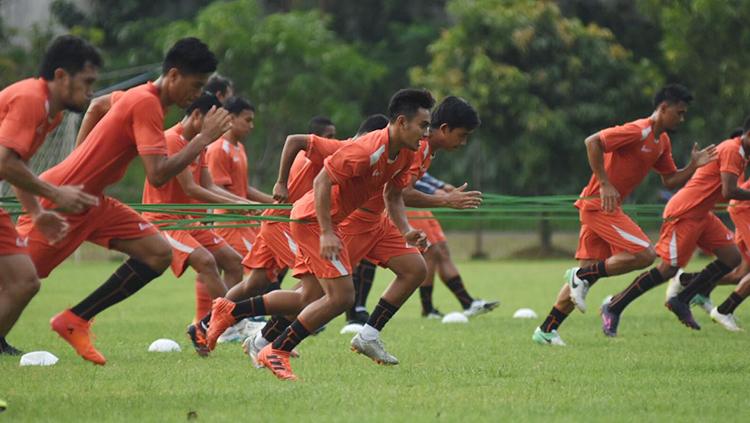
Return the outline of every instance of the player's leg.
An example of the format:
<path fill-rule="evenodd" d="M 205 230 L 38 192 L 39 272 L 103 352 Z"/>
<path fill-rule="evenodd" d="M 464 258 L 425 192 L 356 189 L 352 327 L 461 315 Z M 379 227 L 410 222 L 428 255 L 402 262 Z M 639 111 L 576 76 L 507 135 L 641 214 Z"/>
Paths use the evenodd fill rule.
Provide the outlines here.
<path fill-rule="evenodd" d="M 209 250 L 213 256 L 218 268 L 223 274 L 223 284 L 229 289 L 235 286 L 242 281 L 244 271 L 244 267 L 242 265 L 242 256 L 226 243 L 217 248 L 209 248 Z"/>
<path fill-rule="evenodd" d="M 710 314 L 712 320 L 720 324 L 728 330 L 735 332 L 742 330 L 739 325 L 734 315 L 736 309 L 750 293 L 750 274 L 745 274 L 736 288 L 718 307 L 713 308 Z"/>
<path fill-rule="evenodd" d="M 0 355 L 18 355 L 22 352 L 7 343 L 6 337 L 28 303 L 40 289 L 40 282 L 33 263 L 26 253 L 4 255 L 0 256 Z"/>
<path fill-rule="evenodd" d="M 431 245 L 425 253 L 424 251 L 423 257 L 425 261 L 426 269 L 426 274 L 425 279 L 419 287 L 420 300 L 422 309 L 421 315 L 430 319 L 439 319 L 444 316 L 433 306 L 433 298 L 434 280 L 437 266 L 435 254 Z"/>
<path fill-rule="evenodd" d="M 499 305 L 499 301 L 487 301 L 475 298 L 470 295 L 464 284 L 461 276 L 456 266 L 451 257 L 449 247 L 443 235 L 441 241 L 436 242 L 433 246 L 436 256 L 437 271 L 441 279 L 454 295 L 460 303 L 464 310 L 466 316 L 471 317 L 486 313 L 494 309 Z M 439 233 L 442 235 L 442 228 Z"/>
<path fill-rule="evenodd" d="M 365 324 L 370 315 L 367 311 L 366 304 L 374 279 L 377 266 L 366 259 L 362 259 L 354 270 L 352 275 L 355 292 L 355 302 L 352 308 L 346 312 L 346 318 L 349 323 L 354 323 Z"/>

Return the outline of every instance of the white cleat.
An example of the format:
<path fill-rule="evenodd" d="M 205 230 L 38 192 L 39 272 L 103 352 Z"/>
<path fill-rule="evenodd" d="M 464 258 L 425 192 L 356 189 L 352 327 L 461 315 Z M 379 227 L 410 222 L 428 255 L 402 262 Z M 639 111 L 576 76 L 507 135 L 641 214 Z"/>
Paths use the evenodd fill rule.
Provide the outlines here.
<path fill-rule="evenodd" d="M 684 271 L 681 267 L 674 276 L 669 280 L 666 291 L 665 298 L 665 302 L 669 301 L 672 298 L 677 296 L 681 292 L 686 288 L 680 282 L 680 278 Z"/>
<path fill-rule="evenodd" d="M 224 333 L 217 339 L 217 343 L 225 343 L 242 342 L 242 336 L 236 324 L 236 325 L 230 327 L 226 329 Z M 244 326 L 243 322 L 238 323 Z"/>
<path fill-rule="evenodd" d="M 251 358 L 252 364 L 256 368 L 261 368 L 264 366 L 259 363 L 257 359 L 258 355 L 263 347 L 268 344 L 263 345 L 261 333 L 257 332 L 254 336 L 246 338 L 242 345 L 243 351 Z"/>
<path fill-rule="evenodd" d="M 585 302 L 586 296 L 589 290 L 589 285 L 588 281 L 579 278 L 576 273 L 581 268 L 577 267 L 573 267 L 566 271 L 564 276 L 565 282 L 570 286 L 570 299 L 574 304 L 582 313 L 586 313 L 586 304 Z"/>
<path fill-rule="evenodd" d="M 711 310 L 710 315 L 711 319 L 715 322 L 720 324 L 726 329 L 733 332 L 739 332 L 743 330 L 738 326 L 736 318 L 733 314 L 721 314 L 716 307 Z"/>
<path fill-rule="evenodd" d="M 714 307 L 712 302 L 710 298 L 701 294 L 696 294 L 690 301 L 691 306 L 697 306 L 709 315 L 710 315 Z"/>
<path fill-rule="evenodd" d="M 397 358 L 386 351 L 383 342 L 378 338 L 371 340 L 364 340 L 359 332 L 353 338 L 351 342 L 351 350 L 368 357 L 378 364 L 385 365 L 395 365 L 399 363 Z"/>
<path fill-rule="evenodd" d="M 487 301 L 479 299 L 475 299 L 468 308 L 463 311 L 463 314 L 467 317 L 473 317 L 490 312 L 497 307 L 501 303 L 498 301 Z"/>
<path fill-rule="evenodd" d="M 538 326 L 532 336 L 533 341 L 541 345 L 562 346 L 566 345 L 556 330 L 552 330 L 551 332 L 543 332 Z"/>

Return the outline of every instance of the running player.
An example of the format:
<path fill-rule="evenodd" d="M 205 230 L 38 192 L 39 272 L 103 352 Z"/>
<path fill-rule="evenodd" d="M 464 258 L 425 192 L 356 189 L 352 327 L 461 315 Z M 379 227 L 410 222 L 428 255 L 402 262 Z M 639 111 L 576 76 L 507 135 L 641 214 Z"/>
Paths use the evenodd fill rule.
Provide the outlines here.
<path fill-rule="evenodd" d="M 45 140 L 46 135 L 62 121 L 64 110 L 82 112 L 92 97 L 92 87 L 98 76 L 98 70 L 102 63 L 100 55 L 93 46 L 81 38 L 67 35 L 56 38 L 48 47 L 42 60 L 38 78 L 30 78 L 15 83 L 0 91 L 0 178 L 13 186 L 24 210 L 28 213 L 31 224 L 50 242 L 57 242 L 67 234 L 69 227 L 64 218 L 47 207 L 41 208 L 35 196 L 46 198 L 59 209 L 71 212 L 81 212 L 86 208 L 96 204 L 97 198 L 83 192 L 78 185 L 56 186 L 40 179 L 30 171 L 26 164 Z M 39 290 L 40 284 L 34 265 L 29 256 L 25 239 L 17 234 L 9 215 L 0 208 L 0 354 L 18 355 L 22 352 L 8 344 L 5 338 L 30 300 Z"/>
<path fill-rule="evenodd" d="M 103 194 L 106 187 L 118 181 L 124 174 L 129 163 L 138 155 L 142 159 L 148 180 L 155 186 L 161 186 L 180 173 L 196 159 L 207 145 L 218 138 L 230 126 L 228 113 L 222 109 L 212 109 L 206 115 L 202 131 L 179 153 L 168 157 L 164 136 L 163 121 L 165 109 L 172 104 L 185 108 L 199 96 L 208 77 L 216 68 L 216 58 L 206 45 L 196 38 L 186 38 L 178 41 L 166 54 L 162 75 L 156 80 L 128 90 L 112 107 L 81 144 L 69 157 L 40 176 L 42 180 L 55 184 L 83 185 L 84 191 L 99 197 L 98 205 L 78 214 L 65 214 L 71 229 L 67 236 L 54 244 L 48 241 L 25 215 L 19 220 L 18 231 L 29 239 L 29 251 L 40 277 L 44 278 L 86 240 L 127 254 L 129 258 L 106 282 L 75 306 L 56 315 L 51 321 L 52 328 L 86 360 L 102 365 L 107 361 L 92 345 L 90 331 L 91 319 L 102 311 L 132 295 L 161 274 L 171 264 L 171 247 L 157 230 L 133 210 L 116 200 Z M 53 202 L 44 200 L 41 205 L 49 208 Z"/>
<path fill-rule="evenodd" d="M 309 125 L 309 133 L 322 137 L 322 138 L 333 139 L 336 137 L 336 129 L 335 125 L 330 118 L 323 116 L 315 116 L 310 120 Z"/>
<path fill-rule="evenodd" d="M 582 312 L 586 311 L 585 297 L 589 289 L 599 278 L 622 274 L 651 265 L 656 258 L 656 254 L 647 237 L 640 227 L 622 211 L 621 200 L 631 193 L 653 167 L 660 174 L 664 185 L 670 189 L 682 186 L 699 166 L 706 164 L 715 158 L 715 146 L 698 151 L 694 145 L 689 165 L 678 171 L 672 158 L 670 138 L 667 131 L 676 129 L 683 121 L 692 96 L 684 86 L 674 84 L 666 86 L 658 91 L 654 99 L 654 111 L 651 116 L 595 133 L 585 140 L 588 158 L 593 174 L 588 184 L 581 193 L 581 197 L 575 204 L 579 211 L 581 226 L 576 257 L 581 267 L 574 267 L 565 272 L 565 282 L 550 313 L 532 336 L 533 341 L 546 345 L 565 345 L 558 333 L 557 329 L 576 306 Z"/>

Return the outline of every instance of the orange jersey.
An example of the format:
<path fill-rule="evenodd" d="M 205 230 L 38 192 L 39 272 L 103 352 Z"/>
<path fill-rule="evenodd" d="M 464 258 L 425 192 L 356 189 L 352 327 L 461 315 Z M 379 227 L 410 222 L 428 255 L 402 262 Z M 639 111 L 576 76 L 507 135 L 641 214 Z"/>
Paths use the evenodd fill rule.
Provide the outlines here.
<path fill-rule="evenodd" d="M 334 184 L 331 194 L 331 214 L 334 225 L 340 223 L 357 208 L 362 206 L 375 195 L 382 194 L 384 187 L 387 183 L 393 183 L 402 188 L 406 187 L 410 181 L 409 169 L 414 159 L 414 152 L 402 149 L 394 160 L 389 160 L 387 152 L 390 142 L 389 127 L 368 133 L 354 142 L 346 144 L 324 161 L 324 168 Z M 314 219 L 316 215 L 314 195 L 313 191 L 308 191 L 301 199 L 296 202 L 291 215 L 293 219 Z"/>
<path fill-rule="evenodd" d="M 214 182 L 218 185 L 224 186 L 228 191 L 240 197 L 244 198 L 248 198 L 248 162 L 246 152 L 243 144 L 239 142 L 235 144 L 223 138 L 211 143 L 207 150 L 206 157 L 208 164 L 208 168 Z"/>
<path fill-rule="evenodd" d="M 105 188 L 119 181 L 125 173 L 130 162 L 138 155 L 168 155 L 163 126 L 164 110 L 160 101 L 158 88 L 150 82 L 126 91 L 85 139 L 83 143 L 64 160 L 41 175 L 41 179 L 56 185 L 83 185 L 85 192 L 95 195 L 102 195 Z"/>
<path fill-rule="evenodd" d="M 116 103 L 123 95 L 126 91 L 121 90 L 117 90 L 110 93 L 110 107 Z"/>
<path fill-rule="evenodd" d="M 28 161 L 43 143 L 48 133 L 52 131 L 62 120 L 62 111 L 55 116 L 49 116 L 49 92 L 46 80 L 29 78 L 15 83 L 0 91 L 0 145 L 16 152 L 23 161 Z"/>
<path fill-rule="evenodd" d="M 662 132 L 658 139 L 654 136 L 652 123 L 650 118 L 644 118 L 623 125 L 605 129 L 599 132 L 599 136 L 604 152 L 604 168 L 609 180 L 619 193 L 622 199 L 628 196 L 643 180 L 652 167 L 660 174 L 669 174 L 676 173 L 677 169 L 672 157 L 670 138 L 666 132 Z M 575 204 L 579 209 L 594 210 L 599 210 L 601 206 L 599 195 L 599 181 L 593 174 L 588 184 L 581 193 L 581 197 L 595 197 L 587 200 L 578 200 Z"/>
<path fill-rule="evenodd" d="M 717 148 L 718 159 L 698 169 L 684 187 L 677 192 L 668 202 L 663 213 L 664 218 L 692 217 L 697 218 L 703 217 L 712 210 L 717 202 L 724 200 L 722 194 L 721 173 L 732 173 L 744 181 L 744 170 L 747 164 L 747 156 L 742 146 L 741 139 L 739 137 L 721 142 Z"/>
<path fill-rule="evenodd" d="M 142 202 L 145 204 L 178 204 L 197 203 L 197 201 L 185 193 L 177 178 L 172 178 L 165 184 L 160 187 L 155 187 L 147 179 L 144 184 Z M 180 123 L 178 123 L 165 132 L 168 155 L 173 155 L 178 153 L 187 146 L 190 141 L 186 140 L 183 136 L 184 126 Z M 207 168 L 204 150 L 189 166 L 188 168 L 196 183 L 200 184 L 202 169 Z M 149 213 L 144 213 L 144 217 L 151 220 L 159 214 Z"/>
<path fill-rule="evenodd" d="M 730 200 L 730 207 L 738 211 L 750 209 L 750 201 L 746 200 Z M 743 181 L 739 186 L 745 190 L 750 190 L 750 179 Z M 739 178 L 742 179 L 744 178 Z"/>

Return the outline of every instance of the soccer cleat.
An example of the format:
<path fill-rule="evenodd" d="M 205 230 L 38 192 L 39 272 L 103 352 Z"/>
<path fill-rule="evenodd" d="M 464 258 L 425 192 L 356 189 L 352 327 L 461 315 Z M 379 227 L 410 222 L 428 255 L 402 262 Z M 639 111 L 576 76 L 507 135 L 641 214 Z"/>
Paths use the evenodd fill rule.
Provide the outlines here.
<path fill-rule="evenodd" d="M 680 268 L 674 276 L 669 280 L 666 291 L 665 296 L 665 302 L 676 296 L 686 288 L 680 281 L 683 274 L 684 270 Z"/>
<path fill-rule="evenodd" d="M 211 351 L 215 348 L 218 338 L 230 327 L 236 323 L 235 317 L 231 314 L 235 306 L 235 303 L 222 297 L 214 299 L 211 312 L 211 318 L 208 327 L 206 338 L 206 342 L 209 350 Z"/>
<path fill-rule="evenodd" d="M 713 321 L 720 324 L 726 329 L 733 332 L 738 332 L 743 330 L 739 326 L 737 321 L 735 317 L 732 313 L 726 314 L 721 314 L 715 306 L 710 312 L 710 316 Z"/>
<path fill-rule="evenodd" d="M 238 325 L 244 326 L 244 322 L 240 322 L 226 329 L 224 333 L 220 335 L 217 339 L 217 343 L 221 344 L 222 343 L 240 343 L 244 339 L 239 329 L 238 330 Z"/>
<path fill-rule="evenodd" d="M 359 354 L 365 355 L 378 364 L 383 365 L 395 365 L 399 363 L 398 359 L 386 351 L 383 342 L 378 338 L 371 340 L 364 340 L 358 332 L 353 338 L 351 342 L 351 350 Z"/>
<path fill-rule="evenodd" d="M 562 346 L 566 345 L 556 330 L 552 330 L 551 332 L 544 332 L 541 328 L 537 327 L 532 336 L 532 340 L 538 344 L 543 345 Z"/>
<path fill-rule="evenodd" d="M 262 348 L 258 344 L 259 342 L 255 339 L 261 337 L 260 331 L 253 336 L 246 338 L 242 344 L 243 352 L 250 357 L 252 364 L 255 368 L 261 368 L 264 366 L 258 362 L 258 356 Z"/>
<path fill-rule="evenodd" d="M 578 267 L 574 267 L 567 270 L 564 275 L 565 282 L 570 286 L 570 299 L 574 304 L 582 313 L 586 313 L 586 308 L 585 299 L 589 289 L 589 285 L 588 281 L 581 279 L 577 276 L 577 272 L 580 268 Z"/>
<path fill-rule="evenodd" d="M 188 326 L 186 332 L 197 354 L 202 357 L 208 356 L 210 352 L 207 346 L 206 341 L 206 335 L 205 331 L 199 321 L 197 324 L 192 324 Z"/>
<path fill-rule="evenodd" d="M 278 378 L 282 380 L 287 380 L 294 381 L 298 379 L 293 372 L 289 360 L 291 354 L 285 351 L 273 349 L 271 343 L 258 352 L 257 360 L 260 365 L 267 368 Z"/>
<path fill-rule="evenodd" d="M 690 304 L 692 306 L 697 306 L 707 313 L 710 316 L 713 308 L 714 308 L 710 297 L 701 294 L 697 294 L 691 299 Z"/>
<path fill-rule="evenodd" d="M 488 301 L 477 299 L 472 302 L 470 306 L 464 310 L 463 309 L 463 314 L 467 317 L 474 317 L 491 311 L 497 307 L 501 303 L 498 301 Z"/>
<path fill-rule="evenodd" d="M 74 348 L 77 353 L 84 359 L 99 365 L 105 365 L 106 360 L 102 354 L 95 349 L 91 341 L 92 335 L 90 332 L 91 322 L 84 319 L 76 315 L 69 310 L 66 310 L 53 317 L 50 321 L 51 328 L 54 331 Z"/>
<path fill-rule="evenodd" d="M 441 320 L 444 316 L 443 312 L 442 314 L 437 308 L 432 308 L 432 309 L 426 312 L 423 310 L 421 315 L 426 318 L 429 319 Z"/>
<path fill-rule="evenodd" d="M 11 345 L 7 343 L 7 342 L 4 338 L 0 338 L 0 355 L 18 356 L 23 354 L 23 352 L 17 349 Z"/>
<path fill-rule="evenodd" d="M 696 330 L 700 330 L 700 326 L 694 319 L 689 306 L 683 302 L 679 301 L 677 297 L 673 297 L 668 300 L 665 304 L 666 307 L 675 314 L 680 321 L 686 326 L 692 329 Z"/>
<path fill-rule="evenodd" d="M 620 315 L 609 310 L 609 301 L 608 303 L 603 304 L 600 310 L 600 314 L 602 321 L 602 327 L 603 333 L 607 336 L 612 337 L 616 337 L 620 318 Z"/>

